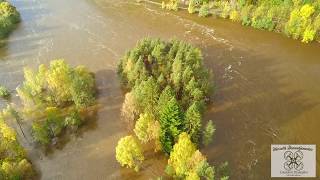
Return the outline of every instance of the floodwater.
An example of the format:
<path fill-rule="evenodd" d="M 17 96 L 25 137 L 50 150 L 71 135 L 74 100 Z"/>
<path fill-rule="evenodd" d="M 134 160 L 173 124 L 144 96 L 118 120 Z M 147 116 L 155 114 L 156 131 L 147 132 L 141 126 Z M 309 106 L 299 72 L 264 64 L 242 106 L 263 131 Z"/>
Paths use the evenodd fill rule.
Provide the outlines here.
<path fill-rule="evenodd" d="M 148 159 L 139 173 L 120 167 L 115 158 L 115 147 L 120 137 L 127 135 L 126 125 L 119 119 L 120 109 L 123 100 L 123 93 L 117 78 L 116 69 L 119 58 L 140 39 L 147 36 L 168 39 L 173 37 L 185 40 L 202 49 L 207 67 L 213 70 L 215 75 L 216 91 L 204 119 L 211 119 L 215 122 L 217 130 L 213 144 L 202 150 L 207 156 L 211 164 L 217 164 L 224 161 L 229 161 L 232 179 L 270 179 L 270 144 L 277 143 L 286 144 L 290 143 L 313 144 L 320 145 L 320 134 L 318 129 L 320 125 L 320 47 L 319 43 L 305 44 L 284 37 L 278 34 L 246 28 L 232 22 L 213 18 L 202 18 L 182 12 L 167 12 L 153 5 L 139 4 L 129 0 L 53 0 L 11 0 L 22 14 L 22 22 L 6 41 L 5 46 L 0 49 L 0 83 L 13 90 L 23 81 L 23 66 L 36 67 L 42 63 L 48 64 L 51 59 L 63 58 L 72 65 L 85 65 L 96 74 L 99 94 L 98 99 L 99 108 L 96 115 L 96 120 L 90 123 L 80 135 L 73 137 L 63 146 L 46 155 L 39 150 L 34 149 L 29 142 L 21 138 L 22 144 L 27 148 L 30 157 L 40 174 L 38 178 L 47 180 L 112 179 L 148 179 L 163 175 L 167 157 L 147 151 L 146 155 Z M 320 161 L 318 157 L 317 162 L 319 176 Z M 0 101 L 1 107 L 5 105 L 5 101 Z"/>

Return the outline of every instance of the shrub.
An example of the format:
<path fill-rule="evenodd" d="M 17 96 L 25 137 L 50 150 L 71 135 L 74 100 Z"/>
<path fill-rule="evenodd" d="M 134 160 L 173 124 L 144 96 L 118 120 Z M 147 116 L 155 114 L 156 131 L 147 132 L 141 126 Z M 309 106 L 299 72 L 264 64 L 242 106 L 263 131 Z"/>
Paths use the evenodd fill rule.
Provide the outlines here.
<path fill-rule="evenodd" d="M 311 27 L 311 25 L 309 25 L 306 29 L 303 34 L 303 37 L 302 42 L 307 43 L 313 41 L 316 34 L 316 30 Z"/>
<path fill-rule="evenodd" d="M 188 8 L 188 12 L 192 14 L 196 12 L 196 0 L 190 0 L 189 3 Z"/>
<path fill-rule="evenodd" d="M 229 2 L 225 1 L 224 3 L 223 1 L 223 7 L 222 11 L 220 15 L 222 18 L 228 18 L 230 14 L 232 7 L 231 9 L 231 4 Z"/>
<path fill-rule="evenodd" d="M 0 97 L 4 98 L 8 98 L 10 96 L 10 92 L 3 86 L 0 86 Z"/>
<path fill-rule="evenodd" d="M 241 21 L 240 20 L 240 16 L 237 10 L 232 10 L 234 11 L 231 11 L 230 15 L 230 19 L 235 22 Z"/>
<path fill-rule="evenodd" d="M 199 17 L 206 17 L 210 16 L 210 12 L 209 5 L 205 3 L 205 4 L 202 5 L 199 10 Z"/>
<path fill-rule="evenodd" d="M 116 148 L 116 157 L 117 161 L 122 165 L 120 166 L 125 166 L 129 168 L 134 168 L 136 172 L 137 171 L 139 170 L 140 165 L 144 159 L 140 145 L 136 139 L 132 136 L 127 136 L 120 139 Z"/>

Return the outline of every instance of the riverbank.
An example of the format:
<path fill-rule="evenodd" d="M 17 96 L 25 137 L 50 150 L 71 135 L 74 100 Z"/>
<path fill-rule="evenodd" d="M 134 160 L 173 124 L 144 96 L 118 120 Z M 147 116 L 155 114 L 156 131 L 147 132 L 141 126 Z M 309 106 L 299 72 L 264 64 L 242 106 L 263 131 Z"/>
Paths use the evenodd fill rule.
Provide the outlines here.
<path fill-rule="evenodd" d="M 288 1 L 284 2 L 280 1 L 270 1 L 260 0 L 253 4 L 246 1 L 201 1 L 189 0 L 191 1 L 178 0 L 162 1 L 162 2 L 150 0 L 145 0 L 144 2 L 156 4 L 162 7 L 162 9 L 172 10 L 176 11 L 180 9 L 182 10 L 186 10 L 191 14 L 198 14 L 199 17 L 207 17 L 212 16 L 230 20 L 236 23 L 240 23 L 244 26 L 249 26 L 258 29 L 280 33 L 292 39 L 299 40 L 304 43 L 309 43 L 313 41 L 320 42 L 320 3 L 316 2 L 311 3 L 305 2 L 303 3 L 298 1 L 294 2 Z"/>

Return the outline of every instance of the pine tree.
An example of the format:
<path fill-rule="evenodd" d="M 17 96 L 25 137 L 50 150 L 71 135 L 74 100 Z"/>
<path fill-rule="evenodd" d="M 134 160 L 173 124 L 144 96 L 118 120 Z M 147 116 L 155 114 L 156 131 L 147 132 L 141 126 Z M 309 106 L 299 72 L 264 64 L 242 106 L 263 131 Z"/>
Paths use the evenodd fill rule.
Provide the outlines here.
<path fill-rule="evenodd" d="M 174 144 L 174 141 L 182 131 L 183 130 L 184 120 L 182 112 L 176 99 L 174 98 L 173 98 L 164 105 L 163 106 L 160 111 L 160 116 L 159 123 L 160 121 L 161 131 L 160 140 L 164 151 L 169 154 L 171 150 L 171 146 Z"/>
<path fill-rule="evenodd" d="M 211 119 L 210 122 L 209 120 L 205 128 L 203 135 L 203 144 L 206 146 L 210 144 L 211 142 L 216 129 L 215 128 L 214 124 L 213 123 Z"/>
<path fill-rule="evenodd" d="M 201 114 L 198 107 L 197 103 L 194 103 L 187 109 L 185 118 L 186 122 L 186 131 L 191 137 L 192 142 L 197 143 L 195 144 L 199 143 L 200 132 L 201 128 Z"/>

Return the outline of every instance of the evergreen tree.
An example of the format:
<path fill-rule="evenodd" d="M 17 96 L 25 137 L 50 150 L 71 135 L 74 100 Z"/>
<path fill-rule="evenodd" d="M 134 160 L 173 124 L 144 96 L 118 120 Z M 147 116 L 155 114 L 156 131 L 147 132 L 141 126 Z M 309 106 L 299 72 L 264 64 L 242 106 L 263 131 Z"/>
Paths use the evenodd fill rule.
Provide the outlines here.
<path fill-rule="evenodd" d="M 215 128 L 214 124 L 213 123 L 211 119 L 210 122 L 209 120 L 205 128 L 203 135 L 203 144 L 206 146 L 210 144 L 211 142 L 216 129 Z"/>
<path fill-rule="evenodd" d="M 199 108 L 196 102 L 195 102 L 187 109 L 185 118 L 186 122 L 186 131 L 191 137 L 192 142 L 197 143 L 199 143 L 200 132 L 201 128 L 201 114 L 199 110 Z"/>
<path fill-rule="evenodd" d="M 169 101 L 161 108 L 160 113 L 160 118 L 159 120 L 161 128 L 160 141 L 162 145 L 163 149 L 163 151 L 169 154 L 174 143 L 174 141 L 182 131 L 183 129 L 184 122 L 184 118 L 182 112 L 176 99 L 174 98 L 173 98 Z"/>

